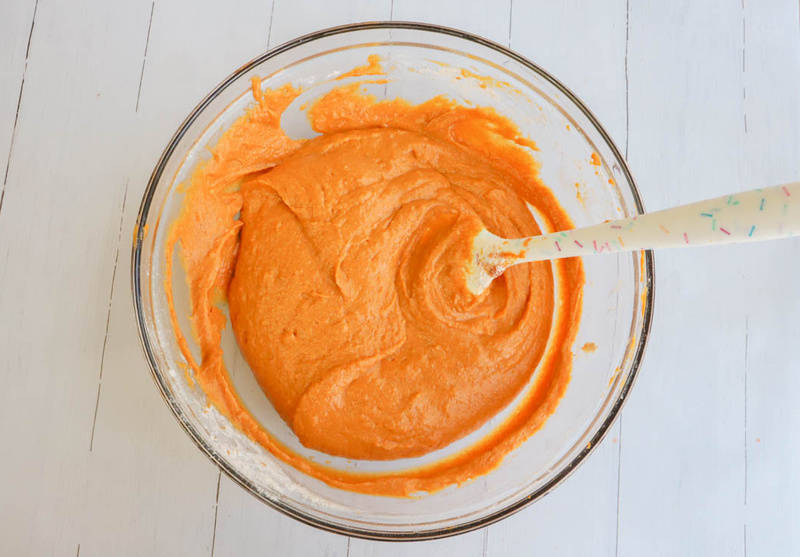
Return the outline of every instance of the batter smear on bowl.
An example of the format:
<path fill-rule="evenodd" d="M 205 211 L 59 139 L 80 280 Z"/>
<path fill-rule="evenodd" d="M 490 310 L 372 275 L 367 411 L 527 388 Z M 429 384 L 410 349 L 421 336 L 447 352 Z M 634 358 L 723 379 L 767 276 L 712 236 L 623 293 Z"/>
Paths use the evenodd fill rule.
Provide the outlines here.
<path fill-rule="evenodd" d="M 185 356 L 209 399 L 231 422 L 282 460 L 334 486 L 364 493 L 403 496 L 466 481 L 494 469 L 506 454 L 532 435 L 554 410 L 569 381 L 574 340 L 580 316 L 583 270 L 579 258 L 512 267 L 477 298 L 466 289 L 463 268 L 473 235 L 483 227 L 502 237 L 525 237 L 542 233 L 528 206 L 550 232 L 573 227 L 551 191 L 539 180 L 530 140 L 520 136 L 515 125 L 489 108 L 468 108 L 440 96 L 415 106 L 401 99 L 379 102 L 359 91 L 360 83 L 343 85 L 322 97 L 309 110 L 311 125 L 322 135 L 310 140 L 291 140 L 280 128 L 281 114 L 300 92 L 290 86 L 263 92 L 257 79 L 253 84 L 254 106 L 228 129 L 213 149 L 213 157 L 194 171 L 180 216 L 171 229 L 167 253 L 169 270 L 176 245 L 188 280 L 193 311 L 192 322 L 202 358 L 193 358 L 173 311 L 173 321 Z M 285 447 L 257 422 L 237 396 L 225 367 L 219 338 L 227 320 L 219 305 L 227 300 L 238 345 L 268 398 L 305 447 L 352 459 L 388 460 L 423 455 L 465 437 L 507 406 L 536 375 L 535 381 L 511 416 L 477 443 L 454 456 L 423 467 L 382 474 L 347 473 L 308 460 Z M 172 278 L 167 276 L 166 287 L 171 305 Z"/>

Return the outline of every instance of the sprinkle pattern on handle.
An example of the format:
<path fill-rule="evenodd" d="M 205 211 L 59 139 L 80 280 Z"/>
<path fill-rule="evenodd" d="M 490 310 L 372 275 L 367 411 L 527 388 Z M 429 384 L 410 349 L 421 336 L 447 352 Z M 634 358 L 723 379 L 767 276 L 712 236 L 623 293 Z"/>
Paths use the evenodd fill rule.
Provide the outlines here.
<path fill-rule="evenodd" d="M 800 182 L 757 189 L 682 206 L 578 229 L 548 234 L 528 239 L 504 240 L 487 236 L 482 240 L 476 239 L 476 248 L 489 256 L 494 243 L 494 253 L 509 254 L 502 263 L 493 258 L 503 267 L 523 262 L 635 250 L 745 242 L 780 238 L 800 235 Z"/>

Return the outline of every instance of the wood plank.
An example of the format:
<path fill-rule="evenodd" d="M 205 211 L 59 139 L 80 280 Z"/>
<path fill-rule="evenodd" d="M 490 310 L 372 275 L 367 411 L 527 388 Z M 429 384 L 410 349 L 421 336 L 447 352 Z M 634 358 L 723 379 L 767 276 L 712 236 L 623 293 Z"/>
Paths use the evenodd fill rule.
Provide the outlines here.
<path fill-rule="evenodd" d="M 749 287 L 741 279 L 742 267 L 752 246 L 659 251 L 656 257 L 656 299 L 655 318 L 645 363 L 624 415 L 620 490 L 619 555 L 722 555 L 743 554 L 743 494 L 744 352 L 745 318 L 740 300 Z M 743 137 L 741 52 L 742 26 L 740 8 L 735 2 L 630 3 L 629 82 L 630 120 L 629 157 L 649 211 L 743 189 L 739 163 Z"/>
<path fill-rule="evenodd" d="M 283 557 L 304 557 L 308 555 L 345 556 L 348 550 L 348 537 L 327 532 L 308 526 L 273 509 L 249 494 L 223 474 L 219 491 L 219 508 L 214 546 L 214 556 L 267 555 L 279 555 Z"/>
<path fill-rule="evenodd" d="M 183 0 L 176 2 L 155 2 L 147 59 L 142 74 L 142 84 L 138 107 L 143 129 L 155 136 L 147 138 L 148 151 L 143 158 L 150 168 L 177 127 L 198 102 L 235 69 L 265 51 L 267 47 L 271 3 L 243 0 L 227 3 L 223 11 L 217 3 L 210 0 L 195 2 Z"/>
<path fill-rule="evenodd" d="M 0 506 L 0 535 L 5 555 L 74 555 L 79 544 L 91 478 L 88 447 L 94 411 L 123 193 L 127 151 L 120 148 L 120 136 L 132 126 L 136 86 L 150 4 L 142 0 L 113 6 L 99 1 L 82 7 L 48 2 L 38 6 L 13 152 L 0 220 L 0 311 L 4 325 L 0 340 L 0 378 L 5 387 L 0 394 L 0 433 L 7 447 L 1 463 L 5 483 Z"/>
<path fill-rule="evenodd" d="M 236 67 L 265 50 L 270 4 L 247 0 L 227 4 L 223 11 L 215 1 L 154 2 L 146 55 L 143 62 L 146 27 L 142 31 L 136 68 L 142 83 L 137 95 L 136 120 L 129 142 L 135 146 L 128 170 L 130 177 L 109 326 L 108 341 L 92 456 L 93 481 L 90 487 L 89 525 L 82 539 L 82 553 L 92 555 L 211 555 L 213 548 L 217 507 L 219 472 L 182 431 L 158 394 L 136 340 L 135 322 L 131 319 L 129 241 L 141 196 L 154 163 L 179 123 L 201 98 Z M 269 528 L 277 513 L 265 522 Z"/>
<path fill-rule="evenodd" d="M 485 554 L 484 537 L 485 530 L 480 530 L 444 539 L 420 542 L 405 542 L 401 543 L 368 541 L 352 538 L 347 553 L 348 557 L 439 557 L 443 555 L 449 555 L 461 557 L 477 557 Z"/>
<path fill-rule="evenodd" d="M 509 23 L 511 0 L 500 0 L 495 2 L 447 0 L 442 0 L 435 2 L 428 0 L 394 0 L 392 8 L 392 19 L 396 21 L 420 21 L 459 29 L 470 32 L 507 46 L 509 41 L 510 28 Z"/>
<path fill-rule="evenodd" d="M 572 2 L 564 3 L 513 3 L 511 47 L 549 71 L 581 97 L 620 145 L 624 147 L 626 123 L 625 88 L 625 30 L 626 6 L 623 0 L 605 4 Z M 487 556 L 522 555 L 534 553 L 569 555 L 614 555 L 616 532 L 618 460 L 620 432 L 618 423 L 573 476 L 543 499 L 512 517 L 488 528 Z"/>
<path fill-rule="evenodd" d="M 333 4 L 320 0 L 274 0 L 273 6 L 272 23 L 270 27 L 269 41 L 270 47 L 276 46 L 302 35 L 328 27 L 342 25 L 355 22 L 385 20 L 390 19 L 391 5 L 391 0 L 350 0 Z"/>
<path fill-rule="evenodd" d="M 795 469 L 800 457 L 800 420 L 798 363 L 800 359 L 800 327 L 796 318 L 800 313 L 800 298 L 797 294 L 797 278 L 800 274 L 800 241 L 795 239 L 757 246 L 744 252 L 739 295 L 746 309 L 745 324 L 746 421 L 744 426 L 746 467 L 745 520 L 743 531 L 749 555 L 792 555 L 800 553 L 800 505 L 798 501 L 800 482 Z M 744 115 L 746 122 L 741 171 L 747 187 L 800 180 L 800 105 L 797 94 L 800 89 L 800 17 L 796 1 L 769 2 L 769 6 L 746 0 L 742 4 L 743 35 Z"/>
<path fill-rule="evenodd" d="M 0 201 L 6 182 L 9 162 L 11 158 L 12 142 L 18 120 L 18 109 L 23 87 L 25 71 L 28 58 L 28 46 L 32 36 L 35 10 L 37 5 L 35 0 L 16 0 L 6 3 L 0 23 L 0 35 L 4 40 L 4 48 L 0 50 L 0 170 L 2 177 L 0 183 Z"/>
<path fill-rule="evenodd" d="M 512 16 L 511 48 L 551 73 L 575 93 L 598 118 L 618 145 L 624 150 L 626 124 L 625 79 L 626 2 L 622 0 L 587 5 L 583 2 L 572 0 L 568 2 L 514 2 Z"/>
<path fill-rule="evenodd" d="M 572 476 L 544 498 L 509 518 L 489 527 L 486 544 L 488 556 L 526 555 L 536 554 L 553 555 L 614 555 L 615 551 L 619 434 L 618 425 L 609 431 L 606 438 Z"/>
<path fill-rule="evenodd" d="M 282 515 L 256 500 L 241 488 L 224 476 L 219 488 L 219 506 L 214 544 L 214 555 L 252 555 L 261 554 L 268 550 L 278 555 L 306 555 L 311 553 L 329 555 L 345 555 L 348 551 L 348 538 L 314 529 Z M 298 36 L 326 27 L 358 21 L 388 19 L 390 12 L 390 0 L 373 1 L 359 0 L 337 4 L 335 11 L 320 0 L 275 0 L 270 19 L 265 27 L 269 30 L 266 37 L 270 46 L 275 46 Z"/>

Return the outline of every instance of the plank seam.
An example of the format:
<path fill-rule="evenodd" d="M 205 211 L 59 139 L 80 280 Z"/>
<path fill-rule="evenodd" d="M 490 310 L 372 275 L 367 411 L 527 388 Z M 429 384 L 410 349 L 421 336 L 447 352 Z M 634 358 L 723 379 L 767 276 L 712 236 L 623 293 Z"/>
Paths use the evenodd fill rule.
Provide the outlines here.
<path fill-rule="evenodd" d="M 744 554 L 746 557 L 747 551 L 747 542 L 746 538 L 747 518 L 746 508 L 748 503 L 748 412 L 748 379 L 749 357 L 749 315 L 745 315 L 745 335 L 744 358 L 744 430 L 743 434 L 744 470 L 744 486 L 743 505 L 745 509 L 743 514 L 744 540 Z"/>
<path fill-rule="evenodd" d="M 628 160 L 629 150 L 630 124 L 629 81 L 629 57 L 630 35 L 630 0 L 626 0 L 625 32 L 624 67 L 625 89 L 625 159 Z M 620 529 L 621 471 L 623 432 L 623 414 L 619 415 L 619 430 L 617 456 L 616 524 L 615 541 L 615 557 L 619 556 Z"/>
<path fill-rule="evenodd" d="M 747 557 L 747 526 L 745 523 L 743 526 L 743 532 L 744 550 L 744 554 L 743 552 L 744 557 Z"/>
<path fill-rule="evenodd" d="M 748 130 L 746 106 L 746 82 L 744 78 L 746 73 L 746 31 L 745 0 L 741 0 L 742 20 L 742 75 L 743 111 L 744 133 L 747 134 Z"/>
<path fill-rule="evenodd" d="M 122 233 L 129 182 L 127 178 L 124 183 L 123 197 L 120 209 L 120 215 L 118 233 L 114 258 L 110 289 L 108 300 L 104 337 L 101 353 L 96 400 L 93 416 L 90 437 L 89 452 L 93 452 L 93 442 L 95 434 L 96 426 L 103 375 L 105 357 L 109 333 L 110 320 L 117 268 L 118 267 L 120 246 L 122 238 Z"/>
<path fill-rule="evenodd" d="M 137 97 L 136 101 L 135 112 L 138 113 L 140 102 L 144 71 L 145 71 L 146 59 L 148 51 L 154 10 L 155 0 L 151 4 L 151 10 L 149 18 L 148 26 L 141 70 L 140 73 L 140 78 L 138 86 Z"/>
<path fill-rule="evenodd" d="M 218 476 L 217 481 L 215 501 L 214 508 L 214 520 L 212 534 L 212 540 L 210 557 L 214 557 L 215 551 L 217 524 L 219 504 L 219 498 L 221 478 L 221 471 L 218 467 Z"/>
<path fill-rule="evenodd" d="M 2 187 L 0 190 L 0 212 L 2 212 L 4 198 L 8 177 L 9 170 L 13 153 L 17 131 L 18 121 L 27 70 L 31 44 L 38 7 L 38 0 L 35 3 L 26 48 L 25 58 L 19 91 L 11 137 Z"/>
<path fill-rule="evenodd" d="M 617 457 L 618 461 L 617 478 L 616 524 L 615 543 L 615 556 L 619 556 L 620 526 L 620 506 L 621 467 L 622 441 L 622 417 L 620 414 L 619 427 L 618 454 Z"/>
<path fill-rule="evenodd" d="M 626 12 L 625 35 L 624 71 L 625 77 L 625 99 L 626 121 L 625 155 L 626 160 L 628 158 L 629 144 L 629 125 L 630 121 L 629 100 L 629 66 L 628 62 L 629 52 L 629 41 L 630 37 L 629 26 L 630 4 L 629 0 L 626 0 Z"/>
<path fill-rule="evenodd" d="M 743 451 L 744 464 L 743 495 L 743 555 L 747 557 L 747 517 L 748 489 L 748 400 L 748 378 L 749 356 L 749 315 L 745 315 L 744 375 L 743 384 L 744 398 Z M 741 0 L 742 38 L 742 104 L 744 135 L 748 133 L 747 115 L 746 76 L 747 71 L 746 60 L 746 11 L 745 0 Z"/>
<path fill-rule="evenodd" d="M 276 0 L 273 0 L 270 10 L 270 19 L 267 31 L 267 48 L 270 48 L 271 34 L 274 18 L 274 12 Z"/>

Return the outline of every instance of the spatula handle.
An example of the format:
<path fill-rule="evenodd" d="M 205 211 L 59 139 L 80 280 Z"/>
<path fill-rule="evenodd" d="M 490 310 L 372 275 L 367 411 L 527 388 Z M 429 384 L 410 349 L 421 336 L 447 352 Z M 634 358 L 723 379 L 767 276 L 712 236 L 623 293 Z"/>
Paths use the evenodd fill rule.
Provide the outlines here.
<path fill-rule="evenodd" d="M 512 240 L 503 248 L 504 252 L 516 254 L 516 262 L 531 261 L 623 251 L 756 241 L 800 235 L 800 181 L 788 184 L 752 190 L 655 212 L 583 228 L 525 239 Z"/>

